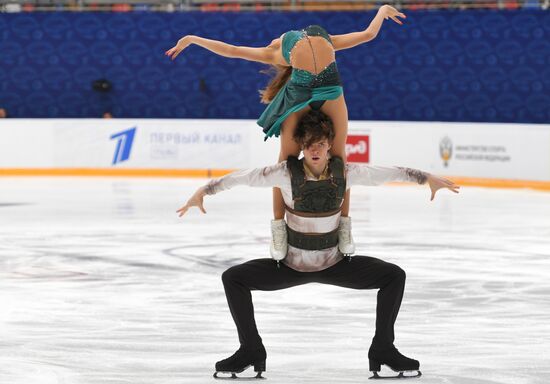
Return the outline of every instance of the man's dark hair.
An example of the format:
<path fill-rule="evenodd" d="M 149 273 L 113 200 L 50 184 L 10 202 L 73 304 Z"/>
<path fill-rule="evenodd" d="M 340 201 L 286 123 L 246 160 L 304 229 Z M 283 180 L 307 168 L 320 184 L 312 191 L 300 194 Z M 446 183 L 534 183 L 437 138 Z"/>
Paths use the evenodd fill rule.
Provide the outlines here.
<path fill-rule="evenodd" d="M 327 139 L 331 144 L 335 136 L 332 120 L 324 113 L 318 110 L 311 110 L 301 118 L 294 132 L 293 138 L 297 143 L 306 148 L 314 143 L 324 140 L 322 139 Z"/>

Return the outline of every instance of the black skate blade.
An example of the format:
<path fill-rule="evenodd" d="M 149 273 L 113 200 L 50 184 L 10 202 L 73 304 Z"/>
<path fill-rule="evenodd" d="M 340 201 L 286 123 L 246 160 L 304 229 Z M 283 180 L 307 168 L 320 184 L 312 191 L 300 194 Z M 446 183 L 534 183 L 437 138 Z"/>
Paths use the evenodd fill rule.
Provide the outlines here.
<path fill-rule="evenodd" d="M 237 374 L 232 372 L 223 372 L 219 371 L 221 372 L 215 372 L 213 375 L 214 378 L 218 380 L 229 380 L 242 381 L 261 380 L 265 380 L 266 378 L 262 376 L 262 372 L 257 372 L 256 376 L 252 377 L 245 377 L 237 376 Z M 228 376 L 219 376 L 219 374 L 226 375 L 230 375 Z"/>
<path fill-rule="evenodd" d="M 405 379 L 418 378 L 422 375 L 421 371 L 417 370 L 419 371 L 407 371 L 399 372 L 399 374 L 395 376 L 381 376 L 375 371 L 372 372 L 373 376 L 369 377 L 369 379 L 386 380 L 398 379 L 396 380 Z"/>

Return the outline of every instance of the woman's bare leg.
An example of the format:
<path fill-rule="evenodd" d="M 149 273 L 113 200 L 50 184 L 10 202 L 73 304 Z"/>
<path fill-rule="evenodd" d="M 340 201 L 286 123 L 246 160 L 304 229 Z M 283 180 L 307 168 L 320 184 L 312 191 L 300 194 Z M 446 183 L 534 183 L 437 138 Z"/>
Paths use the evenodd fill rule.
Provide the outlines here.
<path fill-rule="evenodd" d="M 299 156 L 301 150 L 299 145 L 294 141 L 293 136 L 296 127 L 301 118 L 311 109 L 307 107 L 288 116 L 281 126 L 281 133 L 280 137 L 281 143 L 281 147 L 278 162 L 284 161 L 290 156 Z M 273 212 L 275 221 L 276 220 L 284 218 L 285 210 L 285 205 L 280 188 L 273 188 Z"/>
<path fill-rule="evenodd" d="M 348 113 L 346 103 L 343 95 L 338 98 L 339 99 L 326 101 L 321 108 L 321 111 L 331 118 L 334 127 L 335 137 L 331 150 L 331 155 L 338 156 L 342 158 L 345 163 L 346 161 L 346 157 L 345 148 L 348 130 Z M 350 190 L 348 189 L 344 197 L 341 214 L 345 217 L 349 216 L 350 200 Z"/>
<path fill-rule="evenodd" d="M 337 99 L 325 102 L 320 110 L 330 117 L 333 123 L 335 133 L 335 137 L 331 151 L 331 155 L 340 156 L 345 162 L 346 158 L 345 147 L 348 129 L 348 116 L 346 104 L 343 95 Z M 351 231 L 351 218 L 349 217 L 350 199 L 349 189 L 347 189 L 342 206 L 341 215 L 338 233 L 338 247 L 341 253 L 349 256 L 355 252 L 355 247 Z"/>

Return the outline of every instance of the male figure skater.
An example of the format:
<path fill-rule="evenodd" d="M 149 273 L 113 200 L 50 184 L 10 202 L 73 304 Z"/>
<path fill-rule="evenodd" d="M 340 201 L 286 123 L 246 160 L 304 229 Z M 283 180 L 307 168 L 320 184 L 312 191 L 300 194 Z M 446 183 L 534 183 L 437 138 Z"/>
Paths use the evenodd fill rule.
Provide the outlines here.
<path fill-rule="evenodd" d="M 457 193 L 459 187 L 450 181 L 424 172 L 408 168 L 394 168 L 344 163 L 340 157 L 330 158 L 329 153 L 334 134 L 331 120 L 320 111 L 311 111 L 302 118 L 293 136 L 303 150 L 303 158 L 289 157 L 287 161 L 263 168 L 239 171 L 211 181 L 197 190 L 184 206 L 177 211 L 181 217 L 191 207 L 197 206 L 204 214 L 203 198 L 238 185 L 281 188 L 286 206 L 286 217 L 288 236 L 288 253 L 281 261 L 267 258 L 253 260 L 231 267 L 223 273 L 222 278 L 229 307 L 238 331 L 240 347 L 232 356 L 216 363 L 214 377 L 218 378 L 218 373 L 229 373 L 232 378 L 252 365 L 259 379 L 266 368 L 266 352 L 255 323 L 251 290 L 272 291 L 314 282 L 356 289 L 378 289 L 375 334 L 368 353 L 369 367 L 375 378 L 381 378 L 378 374 L 383 363 L 398 373 L 398 378 L 409 377 L 404 375 L 404 371 L 416 371 L 416 376 L 420 376 L 419 362 L 400 354 L 394 345 L 394 326 L 403 296 L 405 281 L 405 273 L 399 266 L 371 257 L 364 256 L 344 257 L 338 250 L 338 228 L 340 217 L 340 208 L 347 188 L 353 185 L 377 185 L 390 181 L 408 181 L 430 185 L 432 201 L 437 190 L 445 188 Z"/>

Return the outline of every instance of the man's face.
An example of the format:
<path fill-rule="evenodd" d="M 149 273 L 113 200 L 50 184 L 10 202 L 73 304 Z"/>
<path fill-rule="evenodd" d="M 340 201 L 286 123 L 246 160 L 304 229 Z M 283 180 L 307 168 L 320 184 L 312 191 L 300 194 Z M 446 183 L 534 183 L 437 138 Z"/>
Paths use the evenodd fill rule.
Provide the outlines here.
<path fill-rule="evenodd" d="M 0 118 L 5 118 L 7 115 L 6 111 L 4 110 L 6 109 L 0 108 Z"/>
<path fill-rule="evenodd" d="M 315 142 L 309 146 L 302 149 L 307 164 L 317 166 L 321 164 L 325 164 L 328 159 L 328 153 L 331 147 L 329 143 L 328 139 L 322 139 L 321 141 Z"/>

